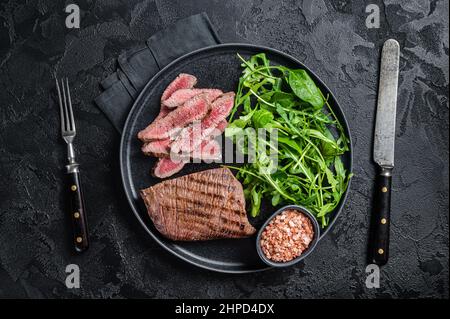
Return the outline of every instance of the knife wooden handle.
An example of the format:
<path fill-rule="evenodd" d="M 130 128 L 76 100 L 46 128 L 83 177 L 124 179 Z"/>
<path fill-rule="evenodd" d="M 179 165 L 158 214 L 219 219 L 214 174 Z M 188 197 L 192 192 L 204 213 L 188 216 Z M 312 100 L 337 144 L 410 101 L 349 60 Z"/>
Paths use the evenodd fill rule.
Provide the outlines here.
<path fill-rule="evenodd" d="M 88 234 L 86 213 L 82 190 L 81 186 L 80 175 L 78 170 L 68 173 L 69 179 L 68 187 L 70 206 L 70 214 L 72 222 L 73 232 L 73 242 L 75 251 L 80 253 L 84 251 L 88 248 L 89 244 L 88 239 Z"/>
<path fill-rule="evenodd" d="M 389 171 L 383 170 L 377 179 L 377 184 L 375 203 L 375 208 L 373 224 L 373 232 L 370 255 L 370 260 L 374 263 L 380 266 L 387 264 L 389 253 L 390 221 L 391 192 L 392 177 Z"/>

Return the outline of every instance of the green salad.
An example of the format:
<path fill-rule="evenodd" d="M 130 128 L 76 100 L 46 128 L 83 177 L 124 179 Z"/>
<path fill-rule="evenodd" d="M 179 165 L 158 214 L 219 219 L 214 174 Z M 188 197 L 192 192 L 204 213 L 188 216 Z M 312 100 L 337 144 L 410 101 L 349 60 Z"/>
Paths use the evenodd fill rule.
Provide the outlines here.
<path fill-rule="evenodd" d="M 276 128 L 278 146 L 275 151 L 277 155 L 276 166 L 269 156 L 270 144 L 265 152 L 257 151 L 255 158 L 239 167 L 227 166 L 238 170 L 237 177 L 242 183 L 247 202 L 251 207 L 251 216 L 259 215 L 262 199 L 267 199 L 275 206 L 283 204 L 299 204 L 309 209 L 323 227 L 328 225 L 330 213 L 335 209 L 346 190 L 351 175 L 345 169 L 340 156 L 349 150 L 349 140 L 328 102 L 328 97 L 324 96 L 306 71 L 302 69 L 290 69 L 283 66 L 273 66 L 264 54 L 253 55 L 248 61 L 237 55 L 242 61 L 243 70 L 236 94 L 235 104 L 230 117 L 230 123 L 226 131 L 226 136 L 232 138 L 238 150 L 244 154 L 249 154 L 250 144 L 258 144 L 254 132 L 258 129 L 266 129 L 269 133 Z M 237 137 L 243 132 L 249 133 L 246 143 L 239 143 Z M 238 109 L 240 113 L 236 116 Z"/>

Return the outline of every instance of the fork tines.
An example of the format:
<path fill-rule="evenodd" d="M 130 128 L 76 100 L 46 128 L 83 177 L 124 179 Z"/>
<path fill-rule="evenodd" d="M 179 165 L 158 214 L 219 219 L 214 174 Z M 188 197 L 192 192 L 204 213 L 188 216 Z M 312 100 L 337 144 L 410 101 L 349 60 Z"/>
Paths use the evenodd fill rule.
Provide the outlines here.
<path fill-rule="evenodd" d="M 68 78 L 61 79 L 61 85 L 62 91 L 57 79 L 55 76 L 55 80 L 59 99 L 60 112 L 61 126 L 61 131 L 63 136 L 75 136 L 76 131 L 75 127 L 75 123 L 73 113 Z"/>

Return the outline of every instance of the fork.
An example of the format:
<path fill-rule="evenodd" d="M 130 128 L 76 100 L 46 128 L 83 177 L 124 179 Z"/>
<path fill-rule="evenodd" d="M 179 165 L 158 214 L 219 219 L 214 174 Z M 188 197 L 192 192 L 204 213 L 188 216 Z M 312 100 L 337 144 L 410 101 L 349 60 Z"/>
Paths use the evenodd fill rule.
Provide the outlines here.
<path fill-rule="evenodd" d="M 73 230 L 73 243 L 76 252 L 83 252 L 88 248 L 89 244 L 88 240 L 87 221 L 85 206 L 81 185 L 79 168 L 79 164 L 75 160 L 75 153 L 73 143 L 76 133 L 75 123 L 73 113 L 68 78 L 61 79 L 61 89 L 56 76 L 55 78 L 56 86 L 58 94 L 60 111 L 61 132 L 63 140 L 67 143 L 67 151 L 68 165 L 66 165 L 66 172 L 69 177 L 68 189 L 70 205 L 70 212 Z"/>

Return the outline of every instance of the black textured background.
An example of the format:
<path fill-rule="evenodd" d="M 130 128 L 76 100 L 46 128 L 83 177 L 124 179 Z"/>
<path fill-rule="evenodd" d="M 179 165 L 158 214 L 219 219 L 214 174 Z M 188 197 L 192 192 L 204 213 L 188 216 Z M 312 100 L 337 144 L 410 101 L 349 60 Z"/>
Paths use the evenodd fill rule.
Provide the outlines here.
<path fill-rule="evenodd" d="M 323 0 L 251 0 L 179 1 L 147 0 L 74 0 L 82 9 L 81 30 L 67 30 L 64 25 L 64 1 L 45 0 L 27 1 L 8 1 L 0 0 L 0 297 L 64 298 L 69 297 L 265 297 L 288 298 L 337 297 L 360 298 L 387 297 L 449 297 L 448 262 L 449 124 L 448 93 L 449 85 L 448 0 L 327 1 Z M 118 163 L 119 136 L 91 100 L 100 93 L 98 82 L 114 70 L 115 58 L 126 49 L 139 45 L 153 33 L 178 19 L 205 10 L 225 42 L 235 40 L 265 45 L 285 51 L 300 59 L 320 76 L 335 94 L 345 111 L 353 134 L 355 155 L 355 175 L 347 205 L 334 228 L 305 262 L 292 268 L 249 275 L 232 275 L 218 274 L 195 268 L 169 255 L 146 236 L 132 215 L 122 192 Z M 369 290 L 365 286 L 365 258 L 368 226 L 375 170 L 371 155 L 380 46 L 390 36 L 398 39 L 402 48 L 401 74 L 399 91 L 396 154 L 392 210 L 391 260 L 381 273 L 381 288 Z M 63 209 L 62 168 L 65 156 L 58 130 L 58 113 L 48 94 L 53 84 L 51 76 L 54 71 L 70 77 L 78 128 L 77 149 L 82 166 L 91 233 L 91 249 L 81 257 L 70 254 L 70 229 Z M 68 290 L 65 286 L 65 266 L 72 262 L 81 267 L 81 289 Z M 365 5 L 377 3 L 381 11 L 381 29 L 365 28 Z"/>

